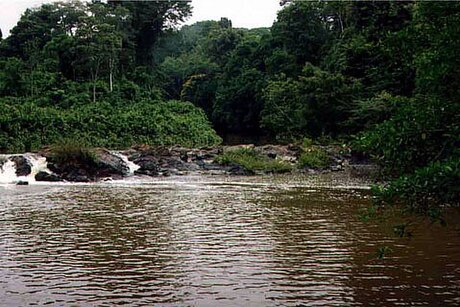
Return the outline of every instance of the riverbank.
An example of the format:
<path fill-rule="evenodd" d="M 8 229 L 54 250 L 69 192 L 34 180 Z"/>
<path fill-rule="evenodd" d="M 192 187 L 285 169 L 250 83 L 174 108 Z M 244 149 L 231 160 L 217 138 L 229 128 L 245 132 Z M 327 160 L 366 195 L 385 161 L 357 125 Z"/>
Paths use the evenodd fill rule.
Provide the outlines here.
<path fill-rule="evenodd" d="M 378 168 L 362 157 L 355 155 L 347 148 L 339 146 L 311 146 L 306 148 L 296 145 L 268 145 L 262 146 L 244 145 L 194 149 L 179 147 L 163 147 L 137 146 L 125 151 L 110 151 L 102 148 L 94 149 L 73 148 L 64 150 L 48 148 L 37 153 L 0 156 L 0 182 L 26 184 L 31 181 L 54 182 L 66 181 L 71 182 L 93 182 L 111 179 L 117 180 L 132 176 L 161 177 L 195 175 L 212 175 L 253 176 L 279 173 L 296 174 L 344 173 L 348 176 L 363 177 L 371 181 L 378 177 Z"/>

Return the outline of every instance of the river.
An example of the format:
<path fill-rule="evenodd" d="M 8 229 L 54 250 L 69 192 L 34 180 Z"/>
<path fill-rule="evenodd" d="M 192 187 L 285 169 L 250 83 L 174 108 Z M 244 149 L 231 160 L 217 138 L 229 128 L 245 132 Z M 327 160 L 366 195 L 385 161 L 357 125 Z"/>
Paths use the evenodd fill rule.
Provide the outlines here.
<path fill-rule="evenodd" d="M 460 302 L 460 233 L 453 227 L 446 228 L 421 222 L 410 238 L 398 238 L 391 233 L 391 222 L 380 223 L 360 220 L 358 212 L 370 204 L 369 190 L 360 183 L 352 185 L 330 179 L 306 180 L 286 176 L 245 178 L 217 176 L 195 176 L 191 177 L 124 181 L 93 184 L 61 184 L 20 186 L 0 185 L 0 306 L 112 306 L 116 305 L 137 306 L 458 306 Z M 390 247 L 384 259 L 377 259 L 377 249 Z"/>

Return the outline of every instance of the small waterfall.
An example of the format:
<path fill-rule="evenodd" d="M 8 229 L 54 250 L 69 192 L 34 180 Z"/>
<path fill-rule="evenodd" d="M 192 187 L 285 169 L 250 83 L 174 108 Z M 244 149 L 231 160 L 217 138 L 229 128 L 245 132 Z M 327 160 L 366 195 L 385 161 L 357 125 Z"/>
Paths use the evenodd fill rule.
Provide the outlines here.
<path fill-rule="evenodd" d="M 141 168 L 139 167 L 141 166 L 137 165 L 131 161 L 129 161 L 128 157 L 119 152 L 112 152 L 112 154 L 122 159 L 125 164 L 129 169 L 129 175 L 134 175 L 135 172 Z"/>
<path fill-rule="evenodd" d="M 17 176 L 16 171 L 16 164 L 12 160 L 13 157 L 17 157 L 19 155 L 0 155 L 0 184 L 8 184 L 21 182 L 36 183 L 35 177 L 38 173 L 43 171 L 46 172 L 51 173 L 47 166 L 46 158 L 35 154 L 24 154 L 23 156 L 31 167 L 31 173 L 26 176 Z"/>
<path fill-rule="evenodd" d="M 4 163 L 0 162 L 0 184 L 3 184 L 12 183 L 19 180 L 16 174 L 16 166 L 14 162 L 10 160 L 6 160 Z M 3 157 L 0 157 L 0 161 L 2 161 Z"/>

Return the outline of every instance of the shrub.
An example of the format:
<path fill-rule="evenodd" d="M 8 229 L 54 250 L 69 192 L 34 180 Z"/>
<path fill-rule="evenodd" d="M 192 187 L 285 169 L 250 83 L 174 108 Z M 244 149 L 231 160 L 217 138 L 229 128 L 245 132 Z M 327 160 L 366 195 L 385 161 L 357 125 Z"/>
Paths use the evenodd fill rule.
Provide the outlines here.
<path fill-rule="evenodd" d="M 61 140 L 61 141 L 51 146 L 49 155 L 50 161 L 60 164 L 75 164 L 80 163 L 89 167 L 97 164 L 97 158 L 94 152 L 78 141 L 72 140 Z"/>
<path fill-rule="evenodd" d="M 376 126 L 371 130 L 361 134 L 355 143 L 355 148 L 369 154 L 378 162 L 389 177 L 393 178 L 387 186 L 373 188 L 377 205 L 391 204 L 395 202 L 402 202 L 411 211 L 432 216 L 434 211 L 439 213 L 442 206 L 448 204 L 457 204 L 460 196 L 458 185 L 460 181 L 459 168 L 460 161 L 458 148 L 460 131 L 458 123 L 458 115 L 459 105 L 434 96 L 418 96 L 407 100 L 398 108 L 390 119 Z"/>
<path fill-rule="evenodd" d="M 298 163 L 298 167 L 301 168 L 310 168 L 323 169 L 329 166 L 330 161 L 330 157 L 329 156 L 325 151 L 320 148 L 310 148 L 300 156 Z"/>
<path fill-rule="evenodd" d="M 413 173 L 415 169 L 426 166 L 433 162 L 442 160 L 452 155 L 460 141 L 460 127 L 458 123 L 458 115 L 459 105 L 455 103 L 450 103 L 437 98 L 418 97 L 409 100 L 398 109 L 392 118 L 378 125 L 373 129 L 360 135 L 354 144 L 354 148 L 369 154 L 390 174 L 396 176 Z"/>
<path fill-rule="evenodd" d="M 69 109 L 59 109 L 52 107 L 40 107 L 30 102 L 11 105 L 5 102 L 0 103 L 0 151 L 19 152 L 37 150 L 44 146 L 58 142 L 62 139 L 76 139 L 84 141 L 90 147 L 125 148 L 137 144 L 160 145 L 177 145 L 194 147 L 211 146 L 219 144 L 221 139 L 212 128 L 203 111 L 189 103 L 174 101 L 166 102 L 142 101 L 134 104 L 115 106 L 105 102 L 76 106 Z"/>
<path fill-rule="evenodd" d="M 275 173 L 279 173 L 288 172 L 292 170 L 292 166 L 290 164 L 272 159 L 258 153 L 253 149 L 242 148 L 237 150 L 228 151 L 216 158 L 216 162 L 225 165 L 231 165 L 235 164 L 241 166 L 248 171 L 253 172 L 258 171 Z"/>
<path fill-rule="evenodd" d="M 403 176 L 389 183 L 388 187 L 374 187 L 375 202 L 378 205 L 392 204 L 401 201 L 406 204 L 411 211 L 431 216 L 438 213 L 440 208 L 445 204 L 456 205 L 460 205 L 460 157 L 455 157 L 442 162 L 438 161 L 432 163 L 428 166 L 417 170 L 412 174 L 408 176 Z"/>

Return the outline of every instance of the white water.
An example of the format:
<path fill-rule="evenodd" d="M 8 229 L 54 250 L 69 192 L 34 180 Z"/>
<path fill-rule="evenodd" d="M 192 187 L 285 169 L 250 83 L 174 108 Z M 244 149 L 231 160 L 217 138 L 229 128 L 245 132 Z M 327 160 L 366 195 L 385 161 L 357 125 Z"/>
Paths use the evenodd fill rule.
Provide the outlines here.
<path fill-rule="evenodd" d="M 119 152 L 112 152 L 112 154 L 122 159 L 125 164 L 129 169 L 129 175 L 134 175 L 135 172 L 140 169 L 140 166 L 136 164 L 129 160 L 127 156 L 122 154 Z"/>
<path fill-rule="evenodd" d="M 42 156 L 34 154 L 26 154 L 22 155 L 19 155 L 24 157 L 28 162 L 31 166 L 31 173 L 27 176 L 17 176 L 16 171 L 16 164 L 10 159 L 18 155 L 0 155 L 0 161 L 4 160 L 3 166 L 0 162 L 0 185 L 11 184 L 15 184 L 19 182 L 27 182 L 30 184 L 36 184 L 35 176 L 40 172 L 46 172 L 50 174 L 52 173 L 48 168 L 46 158 Z M 139 170 L 140 166 L 137 165 L 129 160 L 128 157 L 118 152 L 112 152 L 112 154 L 122 159 L 124 164 L 128 167 L 129 171 L 128 175 L 134 175 L 135 171 Z"/>
<path fill-rule="evenodd" d="M 16 166 L 14 162 L 9 159 L 15 156 L 0 156 L 0 159 L 5 159 L 6 161 L 0 168 L 0 184 L 9 184 L 21 182 L 27 182 L 30 184 L 36 183 L 35 176 L 40 172 L 46 172 L 51 173 L 47 166 L 47 162 L 45 157 L 40 156 L 32 154 L 25 154 L 24 156 L 28 161 L 31 166 L 31 173 L 27 176 L 16 176 Z"/>
<path fill-rule="evenodd" d="M 12 183 L 16 180 L 17 180 L 15 163 L 9 160 L 8 159 L 0 168 L 0 184 L 3 184 Z"/>

